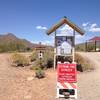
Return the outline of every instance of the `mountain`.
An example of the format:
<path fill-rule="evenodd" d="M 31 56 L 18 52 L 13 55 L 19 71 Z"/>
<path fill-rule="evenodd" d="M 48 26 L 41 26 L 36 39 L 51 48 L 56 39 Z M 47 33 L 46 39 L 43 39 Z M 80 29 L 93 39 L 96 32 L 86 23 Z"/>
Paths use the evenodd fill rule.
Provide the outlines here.
<path fill-rule="evenodd" d="M 33 50 L 35 48 L 40 47 L 40 44 L 31 43 L 31 42 L 25 39 L 22 39 L 17 37 L 12 33 L 6 33 L 8 34 L 0 35 L 0 52 L 16 51 L 24 51 Z M 52 46 L 48 46 L 44 45 L 41 44 L 41 47 L 46 47 L 46 50 L 48 47 L 52 49 L 54 48 Z"/>
<path fill-rule="evenodd" d="M 25 39 L 21 39 L 17 37 L 12 33 L 6 33 L 8 34 L 0 35 L 0 52 L 11 51 L 17 51 L 15 50 L 20 51 L 24 51 L 33 49 L 37 44 L 34 44 Z"/>
<path fill-rule="evenodd" d="M 26 46 L 31 48 L 35 46 L 36 45 L 32 43 L 25 39 L 21 39 L 17 37 L 12 33 L 8 33 L 4 35 L 0 35 L 0 40 L 2 43 L 13 42 L 21 42 L 26 45 Z"/>
<path fill-rule="evenodd" d="M 9 41 L 13 41 L 19 38 L 16 37 L 16 36 L 11 33 L 6 33 L 8 34 L 0 35 L 0 41 L 5 42 Z"/>

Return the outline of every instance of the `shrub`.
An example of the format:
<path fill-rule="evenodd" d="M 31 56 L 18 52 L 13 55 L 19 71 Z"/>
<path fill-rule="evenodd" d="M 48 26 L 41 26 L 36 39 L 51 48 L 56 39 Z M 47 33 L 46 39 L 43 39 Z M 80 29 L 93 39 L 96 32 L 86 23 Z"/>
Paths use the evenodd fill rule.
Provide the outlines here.
<path fill-rule="evenodd" d="M 35 73 L 35 77 L 39 78 L 40 79 L 45 77 L 45 72 L 40 68 L 38 68 Z"/>
<path fill-rule="evenodd" d="M 18 53 L 14 53 L 12 56 L 12 63 L 16 66 L 24 66 L 22 67 L 27 66 L 29 65 L 29 61 L 28 58 L 27 58 L 23 55 Z"/>
<path fill-rule="evenodd" d="M 47 66 L 46 64 L 47 68 L 49 68 L 53 67 L 53 59 L 49 58 L 47 61 Z"/>
<path fill-rule="evenodd" d="M 87 51 L 91 51 L 95 50 L 95 46 L 93 44 L 89 44 L 87 47 Z"/>
<path fill-rule="evenodd" d="M 40 67 L 38 67 L 34 65 L 29 68 L 32 70 L 36 70 Z"/>
<path fill-rule="evenodd" d="M 84 62 L 85 60 L 84 59 L 80 54 L 76 53 L 75 54 L 75 61 L 79 64 L 85 63 Z"/>
<path fill-rule="evenodd" d="M 45 61 L 41 60 L 41 62 L 40 61 L 38 58 L 34 63 L 31 68 L 32 70 L 35 70 L 39 68 L 44 69 L 45 66 L 43 62 Z M 41 63 L 41 64 L 40 64 Z"/>
<path fill-rule="evenodd" d="M 31 69 L 34 69 L 38 67 L 42 69 L 47 68 L 53 67 L 53 63 L 54 55 L 53 51 L 49 50 L 45 50 L 47 51 L 44 51 L 43 56 L 44 57 L 40 60 L 38 56 L 38 54 L 39 52 L 34 51 L 30 57 L 31 61 L 34 61 L 34 64 Z"/>
<path fill-rule="evenodd" d="M 0 52 L 6 52 L 19 51 L 19 52 L 27 50 L 26 49 L 26 45 L 21 41 L 10 41 L 6 42 L 0 43 Z"/>
<path fill-rule="evenodd" d="M 77 64 L 77 70 L 82 72 L 88 70 L 93 70 L 93 66 L 90 61 L 86 58 L 82 57 L 79 53 L 75 53 L 75 61 Z M 57 59 L 58 61 L 62 61 L 63 64 L 66 60 L 67 61 L 71 63 L 72 63 L 72 57 L 60 57 L 60 55 Z"/>
<path fill-rule="evenodd" d="M 46 51 L 46 53 L 44 53 L 43 61 L 43 65 L 47 68 L 49 68 L 53 67 L 54 54 L 53 51 Z"/>
<path fill-rule="evenodd" d="M 76 53 L 75 56 L 75 60 L 77 63 L 77 67 L 81 67 L 77 69 L 80 69 L 80 71 L 93 70 L 93 65 L 88 59 L 81 56 L 80 54 Z"/>
<path fill-rule="evenodd" d="M 30 57 L 31 62 L 35 61 L 37 58 L 37 52 L 35 51 L 33 51 L 31 56 Z"/>

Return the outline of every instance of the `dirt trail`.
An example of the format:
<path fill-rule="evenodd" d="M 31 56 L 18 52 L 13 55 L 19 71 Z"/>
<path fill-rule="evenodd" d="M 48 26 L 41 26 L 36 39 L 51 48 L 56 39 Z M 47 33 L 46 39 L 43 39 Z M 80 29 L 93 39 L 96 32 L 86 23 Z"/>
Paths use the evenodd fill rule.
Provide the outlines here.
<path fill-rule="evenodd" d="M 80 53 L 83 57 L 87 57 L 92 63 L 94 63 L 95 70 L 91 72 L 86 72 L 79 75 L 78 76 L 78 87 L 79 85 L 78 94 L 79 95 L 78 98 L 79 96 L 78 100 L 100 100 L 100 52 L 98 53 L 93 53 L 95 52 L 91 53 L 93 52 L 89 53 Z"/>
<path fill-rule="evenodd" d="M 16 68 L 11 66 L 10 59 L 10 55 L 8 54 L 0 54 L 0 100 L 25 100 L 23 99 L 25 95 L 27 95 L 26 91 L 27 92 L 28 92 L 30 88 L 30 87 L 27 86 L 27 83 L 26 78 L 32 74 L 32 73 L 31 71 L 24 68 Z"/>
<path fill-rule="evenodd" d="M 33 71 L 28 68 L 20 67 L 12 67 L 11 65 L 10 58 L 11 54 L 0 54 L 0 100 L 53 100 L 51 99 L 55 98 L 56 86 L 55 88 L 56 84 L 56 78 L 55 76 L 56 72 L 51 69 L 52 70 L 46 71 L 46 78 L 45 78 L 41 80 L 41 79 L 39 80 L 35 78 L 34 79 L 29 81 L 28 78 L 31 77 L 35 76 Z"/>
<path fill-rule="evenodd" d="M 28 68 L 16 68 L 11 66 L 10 59 L 10 54 L 0 54 L 0 100 L 57 100 L 55 99 L 56 95 L 56 71 L 51 70 L 47 70 L 46 73 L 46 78 L 38 80 L 39 79 L 34 78 L 33 80 L 29 81 L 28 82 L 27 78 L 34 75 L 34 72 L 32 71 Z M 81 74 L 78 74 L 78 100 L 100 100 L 100 53 L 79 53 L 83 56 L 88 58 L 93 62 L 95 66 L 95 70 L 91 72 L 85 72 Z"/>

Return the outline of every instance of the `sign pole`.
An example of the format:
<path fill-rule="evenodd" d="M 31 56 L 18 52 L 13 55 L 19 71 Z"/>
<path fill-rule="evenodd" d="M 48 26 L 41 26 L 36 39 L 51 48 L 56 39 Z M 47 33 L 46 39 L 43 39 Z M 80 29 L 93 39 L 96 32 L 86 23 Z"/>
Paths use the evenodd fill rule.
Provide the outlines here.
<path fill-rule="evenodd" d="M 54 71 L 56 68 L 56 60 L 55 57 L 56 59 L 55 49 L 54 47 Z"/>
<path fill-rule="evenodd" d="M 75 61 L 75 30 L 73 30 L 73 42 L 74 40 L 73 45 L 73 50 L 71 51 L 73 51 L 72 55 L 73 57 L 72 56 L 73 60 L 73 64 Z"/>
<path fill-rule="evenodd" d="M 55 38 L 54 43 L 54 71 L 56 68 L 56 52 L 57 54 L 56 45 L 56 30 L 55 33 L 54 40 Z"/>

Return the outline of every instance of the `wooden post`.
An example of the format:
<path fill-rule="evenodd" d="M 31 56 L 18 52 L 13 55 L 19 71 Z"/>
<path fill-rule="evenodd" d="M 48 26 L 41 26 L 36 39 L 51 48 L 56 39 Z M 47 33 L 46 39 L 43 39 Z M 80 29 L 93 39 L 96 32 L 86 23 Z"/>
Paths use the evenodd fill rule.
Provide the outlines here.
<path fill-rule="evenodd" d="M 96 53 L 97 44 L 95 40 L 95 51 Z"/>
<path fill-rule="evenodd" d="M 56 45 L 56 32 L 55 30 L 54 42 L 54 71 L 56 68 L 56 52 L 57 54 Z"/>
<path fill-rule="evenodd" d="M 87 53 L 87 40 L 85 43 L 85 50 Z"/>

